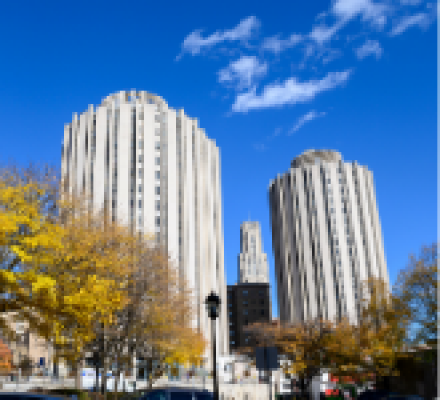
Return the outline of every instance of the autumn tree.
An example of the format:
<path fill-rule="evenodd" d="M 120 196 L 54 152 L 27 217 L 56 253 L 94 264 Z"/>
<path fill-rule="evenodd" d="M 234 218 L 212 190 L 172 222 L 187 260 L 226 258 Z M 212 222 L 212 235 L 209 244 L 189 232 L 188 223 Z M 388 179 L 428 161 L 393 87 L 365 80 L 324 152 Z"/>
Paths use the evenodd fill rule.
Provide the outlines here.
<path fill-rule="evenodd" d="M 62 248 L 61 240 L 63 230 L 57 223 L 53 213 L 57 189 L 51 168 L 38 169 L 32 165 L 24 169 L 11 167 L 0 170 L 0 311 L 0 331 L 9 337 L 14 335 L 8 323 L 8 313 L 27 314 L 32 325 L 37 328 L 42 321 L 37 314 L 51 315 L 54 309 L 53 304 L 55 293 L 55 281 L 48 270 L 50 266 L 54 267 L 54 253 Z"/>
<path fill-rule="evenodd" d="M 0 288 L 0 328 L 6 336 L 13 337 L 7 317 L 14 312 L 14 318 L 28 321 L 30 328 L 40 336 L 50 341 L 64 358 L 75 362 L 82 358 L 85 345 L 94 338 L 93 326 L 97 320 L 109 324 L 115 310 L 122 308 L 125 279 L 119 279 L 125 274 L 119 265 L 132 265 L 126 259 L 132 253 L 128 251 L 133 235 L 120 226 L 106 226 L 106 221 L 101 214 L 91 212 L 88 203 L 65 195 L 60 197 L 59 182 L 48 169 L 39 172 L 34 167 L 26 169 L 11 168 L 3 170 L 0 176 L 0 247 L 1 251 Z"/>
<path fill-rule="evenodd" d="M 101 335 L 116 322 L 116 314 L 124 308 L 128 301 L 128 276 L 130 276 L 130 269 L 134 262 L 134 254 L 132 250 L 136 238 L 127 227 L 109 220 L 102 210 L 96 212 L 90 209 L 85 199 L 63 196 L 61 212 L 63 230 L 62 251 L 58 251 L 56 260 L 58 267 L 56 273 L 57 291 L 59 295 L 56 303 L 58 315 L 56 321 L 52 321 L 55 335 L 54 339 L 59 349 L 58 354 L 77 366 L 84 358 L 91 345 L 101 339 Z M 103 355 L 106 351 L 105 347 L 97 352 Z M 106 369 L 108 359 L 104 358 Z M 72 315 L 76 317 L 74 321 L 70 319 Z"/>
<path fill-rule="evenodd" d="M 431 245 L 422 247 L 419 257 L 411 255 L 407 266 L 399 274 L 393 290 L 394 295 L 401 305 L 409 310 L 409 320 L 408 331 L 406 339 L 411 344 L 434 344 L 437 342 L 438 328 L 438 267 L 437 263 L 438 245 L 436 242 Z"/>
<path fill-rule="evenodd" d="M 278 354 L 283 355 L 286 360 L 283 367 L 285 373 L 291 375 L 293 382 L 294 376 L 298 376 L 303 391 L 310 382 L 312 378 L 320 373 L 321 369 L 328 365 L 328 358 L 326 349 L 328 339 L 331 329 L 331 323 L 317 319 L 316 320 L 294 323 L 283 323 L 279 326 L 265 323 L 258 323 L 250 326 L 245 330 L 252 334 L 260 345 L 269 346 L 274 346 L 278 349 Z"/>
<path fill-rule="evenodd" d="M 357 323 L 352 323 L 346 318 L 333 324 L 327 341 L 326 350 L 329 362 L 327 367 L 330 372 L 343 380 L 347 378 L 358 380 L 374 377 L 378 381 L 397 374 L 396 366 L 397 356 L 401 352 L 406 331 L 408 312 L 398 299 L 390 293 L 386 282 L 378 278 L 371 278 L 362 283 L 360 315 Z"/>

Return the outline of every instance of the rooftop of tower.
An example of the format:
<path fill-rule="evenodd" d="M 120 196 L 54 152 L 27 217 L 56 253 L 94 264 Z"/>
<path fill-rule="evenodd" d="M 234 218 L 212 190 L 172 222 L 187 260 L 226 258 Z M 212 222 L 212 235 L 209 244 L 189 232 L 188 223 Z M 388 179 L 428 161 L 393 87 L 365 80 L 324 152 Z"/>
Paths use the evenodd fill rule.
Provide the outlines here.
<path fill-rule="evenodd" d="M 103 98 L 101 105 L 110 105 L 113 101 L 117 100 L 128 103 L 135 103 L 137 99 L 142 102 L 146 102 L 158 104 L 162 103 L 163 104 L 167 104 L 163 98 L 159 96 L 149 92 L 145 91 L 139 91 L 134 89 L 130 91 L 120 91 L 109 95 Z"/>
<path fill-rule="evenodd" d="M 322 162 L 339 162 L 343 159 L 339 152 L 332 150 L 319 150 L 311 149 L 304 152 L 300 155 L 294 158 L 291 163 L 291 167 L 294 168 L 306 165 L 315 164 L 317 161 Z"/>

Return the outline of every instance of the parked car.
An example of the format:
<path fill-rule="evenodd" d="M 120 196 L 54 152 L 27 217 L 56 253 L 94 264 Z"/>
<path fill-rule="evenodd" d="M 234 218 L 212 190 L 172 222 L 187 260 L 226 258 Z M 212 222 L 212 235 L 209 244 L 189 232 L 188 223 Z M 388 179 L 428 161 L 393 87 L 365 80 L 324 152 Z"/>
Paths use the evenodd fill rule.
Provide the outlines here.
<path fill-rule="evenodd" d="M 423 400 L 423 398 L 415 395 L 404 395 L 396 393 L 388 392 L 381 390 L 367 390 L 359 395 L 358 400 Z"/>
<path fill-rule="evenodd" d="M 55 396 L 42 394 L 38 393 L 32 393 L 22 392 L 24 393 L 16 392 L 4 392 L 0 393 L 0 400 L 64 400 L 64 397 Z"/>
<path fill-rule="evenodd" d="M 213 400 L 213 394 L 206 390 L 195 389 L 189 388 L 178 388 L 169 387 L 165 388 L 156 388 L 150 391 L 141 398 L 141 400 Z"/>

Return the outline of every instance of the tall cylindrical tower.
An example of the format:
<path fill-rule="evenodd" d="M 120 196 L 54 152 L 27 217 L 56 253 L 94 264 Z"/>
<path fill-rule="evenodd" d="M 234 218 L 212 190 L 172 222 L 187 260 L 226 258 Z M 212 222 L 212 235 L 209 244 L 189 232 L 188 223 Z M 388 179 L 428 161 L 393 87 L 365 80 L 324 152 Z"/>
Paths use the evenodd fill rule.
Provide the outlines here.
<path fill-rule="evenodd" d="M 209 320 L 204 307 L 205 298 L 213 289 L 226 302 L 220 171 L 220 152 L 214 141 L 208 138 L 196 119 L 189 118 L 182 110 L 173 110 L 161 97 L 142 91 L 122 91 L 106 97 L 96 109 L 92 106 L 80 115 L 74 114 L 72 122 L 65 125 L 62 152 L 62 173 L 67 190 L 88 195 L 96 209 L 105 209 L 109 217 L 129 225 L 135 229 L 148 233 L 167 250 L 181 276 L 186 279 L 196 298 L 196 314 L 194 318 L 194 327 L 201 330 L 208 341 L 211 336 Z M 218 354 L 228 353 L 226 309 L 222 311 L 218 328 Z"/>
<path fill-rule="evenodd" d="M 278 298 L 281 321 L 303 321 L 315 318 L 334 319 L 346 316 L 353 322 L 358 320 L 361 283 L 369 277 L 380 277 L 389 282 L 385 259 L 381 227 L 378 213 L 372 172 L 354 162 L 344 162 L 338 152 L 323 150 L 309 150 L 293 160 L 289 171 L 273 180 L 269 187 L 273 247 L 278 288 Z"/>

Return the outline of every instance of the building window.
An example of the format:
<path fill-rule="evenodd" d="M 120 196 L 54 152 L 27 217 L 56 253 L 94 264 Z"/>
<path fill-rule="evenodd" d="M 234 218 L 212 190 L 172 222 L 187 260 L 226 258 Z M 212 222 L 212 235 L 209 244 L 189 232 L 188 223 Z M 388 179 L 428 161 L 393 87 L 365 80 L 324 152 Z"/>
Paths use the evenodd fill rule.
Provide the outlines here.
<path fill-rule="evenodd" d="M 160 226 L 160 217 L 156 217 L 155 220 L 155 222 L 156 226 Z"/>
<path fill-rule="evenodd" d="M 160 202 L 161 201 L 157 200 L 155 205 L 155 209 L 156 211 L 160 211 Z"/>
<path fill-rule="evenodd" d="M 160 165 L 160 157 L 156 157 L 155 159 L 155 163 L 156 165 Z"/>
<path fill-rule="evenodd" d="M 264 310 L 261 310 L 260 312 L 261 316 L 264 316 L 265 314 Z"/>
<path fill-rule="evenodd" d="M 248 306 L 248 302 L 247 301 L 243 301 L 243 305 L 246 306 Z"/>
<path fill-rule="evenodd" d="M 139 185 L 139 193 L 142 193 L 142 185 Z"/>
<path fill-rule="evenodd" d="M 243 315 L 248 315 L 248 310 L 243 310 Z"/>
<path fill-rule="evenodd" d="M 247 290 L 243 290 L 242 293 L 245 297 L 246 296 L 248 295 L 248 291 Z"/>
<path fill-rule="evenodd" d="M 160 150 L 160 142 L 155 142 L 155 150 Z"/>
<path fill-rule="evenodd" d="M 159 180 L 160 178 L 160 171 L 155 171 L 155 179 Z"/>
<path fill-rule="evenodd" d="M 234 336 L 235 335 L 235 331 L 231 330 L 230 332 L 230 336 Z"/>
<path fill-rule="evenodd" d="M 156 187 L 155 190 L 156 195 L 160 195 L 160 187 Z"/>
<path fill-rule="evenodd" d="M 138 205 L 139 208 L 142 208 L 142 200 L 139 200 Z"/>

